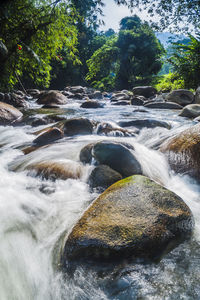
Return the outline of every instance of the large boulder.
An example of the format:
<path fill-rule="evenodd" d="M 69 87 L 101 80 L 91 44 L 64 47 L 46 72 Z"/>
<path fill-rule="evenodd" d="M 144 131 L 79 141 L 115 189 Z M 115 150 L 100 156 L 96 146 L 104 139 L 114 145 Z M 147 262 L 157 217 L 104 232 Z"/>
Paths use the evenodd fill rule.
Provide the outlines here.
<path fill-rule="evenodd" d="M 124 127 L 128 127 L 133 126 L 137 128 L 150 128 L 161 127 L 165 128 L 170 129 L 171 127 L 169 123 L 161 120 L 153 119 L 135 119 L 137 120 L 125 121 L 121 121 L 119 122 L 119 126 Z"/>
<path fill-rule="evenodd" d="M 140 164 L 134 155 L 134 149 L 131 145 L 124 143 L 123 144 L 118 142 L 104 141 L 102 141 L 97 143 L 93 146 L 92 153 L 92 154 L 98 163 L 101 164 L 107 165 L 114 170 L 120 173 L 123 177 L 127 177 L 134 174 L 142 174 L 142 170 Z"/>
<path fill-rule="evenodd" d="M 192 104 L 185 106 L 182 110 L 179 115 L 183 117 L 194 118 L 198 117 L 199 115 L 200 117 L 200 104 Z"/>
<path fill-rule="evenodd" d="M 81 177 L 83 173 L 82 167 L 79 163 L 72 161 L 51 161 L 47 160 L 40 162 L 31 164 L 26 167 L 26 168 L 29 172 L 30 175 L 34 175 L 42 177 L 44 179 L 53 180 L 59 179 L 66 180 L 70 178 L 73 179 L 77 179 Z"/>
<path fill-rule="evenodd" d="M 179 173 L 189 175 L 193 177 L 198 180 L 200 179 L 200 154 L 199 156 L 200 150 L 200 124 L 191 127 L 183 131 L 174 137 L 164 142 L 160 147 L 160 151 L 166 154 L 170 165 L 172 169 Z"/>
<path fill-rule="evenodd" d="M 75 119 L 70 119 L 65 121 L 64 127 L 64 131 L 65 135 L 69 136 L 76 135 L 92 134 L 93 128 L 93 126 L 89 119 L 83 118 L 73 118 Z"/>
<path fill-rule="evenodd" d="M 200 104 L 200 87 L 198 87 L 195 93 L 195 99 L 194 103 L 196 104 Z"/>
<path fill-rule="evenodd" d="M 23 115 L 19 110 L 11 105 L 1 102 L 0 103 L 0 125 L 9 125 L 15 123 L 21 119 Z"/>
<path fill-rule="evenodd" d="M 60 129 L 56 127 L 51 127 L 53 128 L 48 128 L 44 133 L 40 134 L 37 138 L 33 140 L 33 144 L 39 146 L 47 145 L 48 144 L 52 143 L 57 140 L 62 138 L 64 135 L 63 131 Z"/>
<path fill-rule="evenodd" d="M 149 98 L 155 96 L 157 94 L 157 90 L 154 87 L 150 86 L 137 86 L 139 87 L 134 87 L 132 90 L 133 94 L 136 95 L 140 95 L 146 97 L 144 98 Z"/>
<path fill-rule="evenodd" d="M 189 237 L 193 228 L 193 217 L 190 210 L 180 197 L 146 177 L 142 176 L 136 175 L 117 182 L 110 187 L 94 201 L 74 227 L 67 239 L 65 239 L 62 249 L 61 265 L 65 268 L 69 261 L 74 262 L 81 260 L 84 262 L 91 261 L 111 261 L 115 260 L 119 262 L 125 259 L 157 260 L 176 246 L 182 241 Z"/>
<path fill-rule="evenodd" d="M 56 104 L 61 105 L 65 104 L 67 99 L 63 94 L 58 91 L 54 90 L 50 90 L 48 91 L 44 91 L 39 94 L 38 97 L 37 103 L 40 104 L 48 105 L 51 104 Z"/>
<path fill-rule="evenodd" d="M 122 178 L 121 174 L 120 174 L 106 165 L 99 165 L 93 169 L 89 177 L 89 184 L 92 189 L 95 188 L 97 188 L 101 190 L 107 188 L 116 182 L 122 179 Z"/>
<path fill-rule="evenodd" d="M 28 102 L 25 100 L 26 96 L 25 94 L 20 94 L 18 93 L 22 91 L 16 91 L 18 92 L 8 93 L 4 93 L 6 94 L 0 93 L 0 101 L 4 102 L 15 107 L 20 108 L 28 108 L 29 106 Z"/>
<path fill-rule="evenodd" d="M 160 109 L 182 109 L 182 106 L 176 103 L 170 102 L 161 102 L 154 101 L 147 103 L 143 106 L 147 108 Z"/>
<path fill-rule="evenodd" d="M 191 91 L 184 89 L 177 89 L 179 90 L 174 90 L 167 95 L 166 98 L 167 101 L 176 103 L 182 106 L 184 106 L 192 103 L 193 101 L 194 103 L 194 95 Z"/>

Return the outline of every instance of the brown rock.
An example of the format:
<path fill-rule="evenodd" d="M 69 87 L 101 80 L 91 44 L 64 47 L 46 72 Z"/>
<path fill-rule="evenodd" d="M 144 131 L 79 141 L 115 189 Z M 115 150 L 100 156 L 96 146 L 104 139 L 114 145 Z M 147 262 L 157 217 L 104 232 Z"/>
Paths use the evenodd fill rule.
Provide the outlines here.
<path fill-rule="evenodd" d="M 187 174 L 193 177 L 198 180 L 200 179 L 200 124 L 191 127 L 185 130 L 174 137 L 164 142 L 160 147 L 160 151 L 166 154 L 170 165 L 172 169 L 179 173 L 183 174 Z"/>
<path fill-rule="evenodd" d="M 120 261 L 127 258 L 131 260 L 137 258 L 148 260 L 157 260 L 176 246 L 182 241 L 189 237 L 192 231 L 194 223 L 192 214 L 190 210 L 180 197 L 146 177 L 136 175 L 117 182 L 110 187 L 94 201 L 92 205 L 85 212 L 68 237 L 64 242 L 61 260 L 61 266 L 66 267 L 66 261 L 75 261 L 82 260 L 83 262 L 90 261 Z"/>
<path fill-rule="evenodd" d="M 1 102 L 0 103 L 0 125 L 9 125 L 15 123 L 21 119 L 23 115 L 20 111 L 11 105 Z"/>
<path fill-rule="evenodd" d="M 50 91 L 45 91 L 40 93 L 38 96 L 38 101 L 37 99 L 38 104 L 50 105 L 55 104 L 61 105 L 66 103 L 67 98 L 61 93 L 59 91 L 53 90 L 48 90 Z"/>

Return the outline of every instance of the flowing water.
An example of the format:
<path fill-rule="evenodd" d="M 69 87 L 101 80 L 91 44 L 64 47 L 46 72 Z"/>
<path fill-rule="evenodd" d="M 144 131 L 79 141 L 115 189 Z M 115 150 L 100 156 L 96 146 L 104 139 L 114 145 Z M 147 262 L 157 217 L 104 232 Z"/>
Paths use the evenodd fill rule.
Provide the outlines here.
<path fill-rule="evenodd" d="M 78 116 L 83 116 L 96 121 L 115 122 L 140 118 L 155 118 L 168 121 L 172 127 L 170 131 L 164 128 L 142 129 L 136 137 L 99 136 L 95 134 L 86 136 L 77 136 L 70 138 L 65 138 L 50 146 L 24 155 L 20 149 L 21 145 L 29 144 L 36 136 L 32 133 L 37 129 L 27 125 L 16 127 L 0 127 L 0 241 L 0 300 L 42 300 L 117 299 L 123 300 L 136 299 L 175 299 L 200 299 L 200 212 L 199 186 L 191 178 L 174 174 L 170 169 L 163 155 L 151 148 L 156 143 L 192 125 L 192 122 L 178 116 L 178 111 L 154 110 L 138 111 L 136 107 L 115 107 L 108 104 L 103 109 L 79 109 L 80 101 L 74 101 L 67 105 L 59 113 L 67 118 Z M 167 255 L 158 264 L 125 264 L 117 266 L 112 272 L 105 272 L 101 277 L 95 268 L 85 270 L 80 266 L 71 274 L 64 274 L 55 268 L 56 244 L 63 232 L 69 232 L 93 199 L 97 198 L 97 193 L 90 193 L 87 183 L 87 179 L 93 167 L 84 165 L 81 180 L 74 179 L 51 181 L 42 179 L 27 171 L 26 167 L 33 163 L 48 160 L 53 160 L 61 162 L 70 162 L 76 164 L 79 160 L 79 154 L 82 147 L 89 143 L 103 139 L 122 140 L 134 145 L 137 158 L 141 163 L 144 174 L 162 184 L 182 197 L 191 209 L 195 218 L 195 230 L 192 239 L 182 244 Z M 37 113 L 37 106 L 33 107 Z M 39 126 L 37 130 L 45 127 Z"/>

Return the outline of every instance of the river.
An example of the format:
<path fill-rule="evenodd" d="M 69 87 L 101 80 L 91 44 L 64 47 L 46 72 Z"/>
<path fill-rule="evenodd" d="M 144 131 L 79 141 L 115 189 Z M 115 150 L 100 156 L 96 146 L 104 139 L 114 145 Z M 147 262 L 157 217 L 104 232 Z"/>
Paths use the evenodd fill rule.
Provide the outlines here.
<path fill-rule="evenodd" d="M 143 128 L 136 137 L 111 137 L 100 136 L 96 134 L 83 136 L 67 137 L 48 147 L 24 155 L 20 149 L 21 145 L 29 144 L 35 138 L 34 131 L 44 128 L 45 126 L 34 128 L 29 125 L 0 127 L 0 237 L 1 241 L 0 254 L 0 300 L 90 300 L 110 299 L 121 300 L 137 299 L 144 300 L 200 299 L 200 212 L 199 187 L 195 181 L 186 176 L 179 176 L 171 171 L 163 155 L 150 148 L 165 137 L 172 135 L 194 124 L 192 121 L 178 116 L 179 111 L 159 110 L 147 110 L 141 113 L 136 106 L 112 106 L 108 103 L 104 108 L 94 109 L 80 109 L 80 101 L 73 101 L 63 106 L 59 113 L 67 118 L 83 116 L 95 121 L 118 122 L 124 120 L 128 120 L 144 118 L 154 118 L 167 121 L 173 126 L 171 130 L 158 127 L 151 129 Z M 97 193 L 90 193 L 87 183 L 87 179 L 93 167 L 88 165 L 83 166 L 83 174 L 80 180 L 74 179 L 50 181 L 44 180 L 29 173 L 26 168 L 29 164 L 45 160 L 68 161 L 76 163 L 79 159 L 79 154 L 82 147 L 92 142 L 103 139 L 120 140 L 133 144 L 136 150 L 136 155 L 142 166 L 144 174 L 162 184 L 182 197 L 194 214 L 195 220 L 195 229 L 192 239 L 182 244 L 167 255 L 158 264 L 140 264 L 136 263 L 119 265 L 109 272 L 104 272 L 100 275 L 95 268 L 85 270 L 80 266 L 71 274 L 64 274 L 55 268 L 56 244 L 63 232 L 69 232 L 93 199 L 97 198 Z M 36 104 L 32 103 L 32 109 L 36 114 L 39 108 Z"/>

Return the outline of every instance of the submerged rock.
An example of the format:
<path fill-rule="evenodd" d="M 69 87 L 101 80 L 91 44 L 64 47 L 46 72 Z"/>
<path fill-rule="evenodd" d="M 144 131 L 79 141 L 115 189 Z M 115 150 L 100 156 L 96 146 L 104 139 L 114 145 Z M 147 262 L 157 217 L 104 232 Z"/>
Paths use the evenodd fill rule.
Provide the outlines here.
<path fill-rule="evenodd" d="M 83 118 L 73 118 L 75 119 L 70 119 L 65 121 L 64 127 L 64 131 L 65 135 L 70 136 L 75 135 L 77 135 L 82 134 L 80 135 L 88 134 L 92 134 L 93 130 L 93 126 L 89 119 Z"/>
<path fill-rule="evenodd" d="M 0 103 L 0 125 L 7 125 L 15 123 L 21 119 L 23 115 L 19 110 L 11 105 L 1 102 Z"/>
<path fill-rule="evenodd" d="M 90 175 L 88 180 L 89 182 L 89 184 L 92 189 L 96 188 L 105 189 L 107 188 L 117 181 L 121 180 L 122 178 L 121 174 L 120 174 L 112 169 L 108 166 L 104 165 L 99 165 L 93 169 Z"/>
<path fill-rule="evenodd" d="M 36 163 L 29 165 L 28 165 L 26 169 L 30 171 L 33 175 L 40 176 L 44 179 L 49 179 L 55 181 L 53 180 L 60 179 L 65 180 L 70 178 L 75 179 L 79 179 L 82 175 L 82 167 L 79 163 L 72 161 L 66 161 L 68 162 L 62 161 L 44 161 Z"/>
<path fill-rule="evenodd" d="M 107 261 L 111 262 L 114 260 L 120 261 L 124 259 L 134 259 L 139 258 L 143 260 L 157 260 L 176 246 L 182 241 L 189 237 L 193 228 L 193 217 L 190 210 L 180 197 L 153 181 L 143 176 L 136 175 L 117 182 L 110 187 L 94 201 L 92 205 L 88 208 L 79 221 L 74 227 L 63 246 L 61 261 L 61 265 L 65 268 L 67 261 L 75 261 L 82 260 L 83 262 L 92 261 Z"/>
<path fill-rule="evenodd" d="M 166 154 L 170 165 L 172 169 L 179 173 L 189 175 L 193 177 L 198 180 L 200 180 L 200 154 L 199 156 L 200 150 L 200 124 L 191 127 L 183 131 L 174 137 L 164 142 L 160 147 L 160 151 Z"/>
<path fill-rule="evenodd" d="M 135 154 L 129 150 L 133 150 L 134 149 L 130 144 L 130 149 L 128 144 L 124 143 L 113 142 L 107 141 L 102 141 L 97 143 L 93 146 L 92 153 L 92 154 L 98 163 L 101 164 L 107 165 L 114 170 L 118 172 L 124 177 L 126 177 L 135 174 L 142 174 L 142 171 L 141 166 L 137 159 L 134 155 Z"/>

